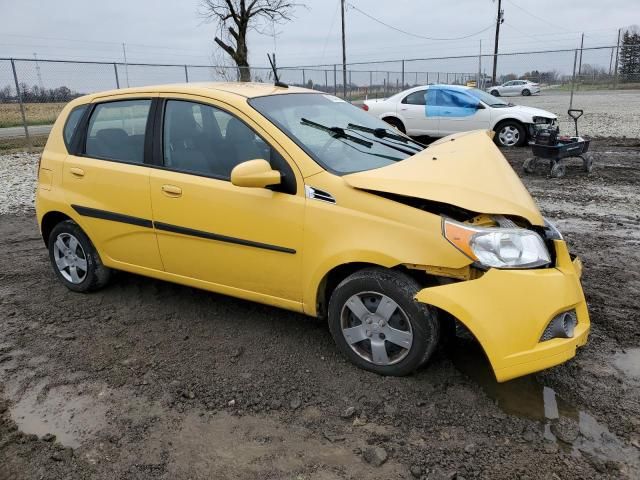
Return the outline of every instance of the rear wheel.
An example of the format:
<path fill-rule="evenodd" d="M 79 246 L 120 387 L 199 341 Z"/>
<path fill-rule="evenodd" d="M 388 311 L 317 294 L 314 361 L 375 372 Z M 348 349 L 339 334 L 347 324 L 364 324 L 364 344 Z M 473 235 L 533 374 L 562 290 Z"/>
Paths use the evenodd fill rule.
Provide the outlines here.
<path fill-rule="evenodd" d="M 530 96 L 531 94 L 530 90 L 525 88 L 525 89 L 522 90 L 522 96 Z"/>
<path fill-rule="evenodd" d="M 391 125 L 398 130 L 403 133 L 407 133 L 403 123 L 398 119 L 394 117 L 387 117 L 383 119 L 385 120 L 384 121 Z"/>
<path fill-rule="evenodd" d="M 110 269 L 103 265 L 97 251 L 87 236 L 79 226 L 71 220 L 66 220 L 56 225 L 51 232 L 48 241 L 49 252 L 52 265 L 57 276 L 66 287 L 75 292 L 87 292 L 99 289 L 107 283 L 110 277 Z"/>
<path fill-rule="evenodd" d="M 494 89 L 489 93 L 494 96 L 499 97 L 500 95 L 499 91 L 495 89 Z"/>
<path fill-rule="evenodd" d="M 409 374 L 428 361 L 437 345 L 440 337 L 440 326 L 435 311 L 430 307 L 414 300 L 414 296 L 422 288 L 414 279 L 402 273 L 390 270 L 374 268 L 359 271 L 353 274 L 340 283 L 331 296 L 328 312 L 330 330 L 339 349 L 351 362 L 364 369 L 383 375 L 399 376 Z"/>
<path fill-rule="evenodd" d="M 515 147 L 522 146 L 526 140 L 526 134 L 523 125 L 514 120 L 507 120 L 497 125 L 495 129 L 496 135 L 495 140 L 498 145 L 502 147 Z"/>

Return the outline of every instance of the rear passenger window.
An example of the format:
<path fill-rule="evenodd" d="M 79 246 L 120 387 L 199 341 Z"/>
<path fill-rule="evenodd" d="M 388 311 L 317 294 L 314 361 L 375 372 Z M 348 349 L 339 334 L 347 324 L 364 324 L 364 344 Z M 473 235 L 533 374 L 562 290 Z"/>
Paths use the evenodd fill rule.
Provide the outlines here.
<path fill-rule="evenodd" d="M 141 164 L 144 162 L 144 145 L 145 133 L 151 100 L 129 100 L 98 104 L 95 108 L 89 121 L 85 154 L 91 157 Z"/>
<path fill-rule="evenodd" d="M 402 103 L 406 104 L 417 105 L 425 105 L 426 103 L 425 96 L 427 91 L 423 90 L 418 90 L 420 91 L 413 92 L 407 96 L 403 99 Z"/>
<path fill-rule="evenodd" d="M 70 148 L 71 142 L 74 134 L 77 128 L 78 124 L 84 113 L 88 105 L 84 105 L 76 107 L 72 110 L 67 119 L 64 127 L 63 134 L 65 144 L 68 150 Z"/>

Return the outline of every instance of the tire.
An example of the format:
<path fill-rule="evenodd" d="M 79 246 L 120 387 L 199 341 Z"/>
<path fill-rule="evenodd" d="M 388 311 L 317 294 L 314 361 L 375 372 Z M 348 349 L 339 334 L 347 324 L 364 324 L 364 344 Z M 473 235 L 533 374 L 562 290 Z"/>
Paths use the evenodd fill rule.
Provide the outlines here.
<path fill-rule="evenodd" d="M 499 97 L 500 95 L 499 91 L 495 89 L 490 91 L 491 95 L 496 96 L 494 97 Z"/>
<path fill-rule="evenodd" d="M 523 164 L 523 168 L 524 172 L 528 174 L 532 174 L 534 173 L 537 166 L 538 161 L 538 157 L 530 157 L 525 160 Z"/>
<path fill-rule="evenodd" d="M 530 96 L 531 94 L 530 90 L 525 88 L 526 89 L 523 89 L 521 93 L 523 97 L 524 96 Z"/>
<path fill-rule="evenodd" d="M 508 120 L 500 123 L 494 129 L 496 133 L 494 138 L 497 144 L 501 147 L 511 148 L 512 147 L 518 147 L 524 145 L 526 141 L 526 133 L 524 127 L 520 122 L 513 120 Z"/>
<path fill-rule="evenodd" d="M 566 167 L 563 163 L 559 162 L 554 162 L 551 168 L 550 173 L 550 177 L 555 178 L 560 178 L 564 176 L 566 172 Z"/>
<path fill-rule="evenodd" d="M 66 220 L 56 225 L 52 230 L 48 240 L 49 256 L 54 271 L 61 282 L 70 290 L 83 293 L 98 290 L 107 284 L 111 274 L 111 270 L 103 265 L 98 253 L 89 238 L 77 224 L 71 220 Z"/>
<path fill-rule="evenodd" d="M 400 272 L 378 268 L 370 268 L 356 272 L 341 282 L 334 291 L 329 302 L 328 315 L 329 329 L 340 351 L 353 363 L 363 369 L 383 375 L 394 376 L 401 376 L 409 374 L 427 362 L 438 345 L 440 337 L 440 325 L 435 309 L 414 300 L 414 296 L 422 288 L 414 279 Z"/>
<path fill-rule="evenodd" d="M 591 153 L 587 153 L 582 155 L 583 163 L 583 170 L 587 173 L 591 173 L 593 169 L 593 156 Z"/>
<path fill-rule="evenodd" d="M 384 121 L 403 133 L 406 133 L 406 130 L 402 121 L 394 117 L 388 117 L 384 118 Z"/>

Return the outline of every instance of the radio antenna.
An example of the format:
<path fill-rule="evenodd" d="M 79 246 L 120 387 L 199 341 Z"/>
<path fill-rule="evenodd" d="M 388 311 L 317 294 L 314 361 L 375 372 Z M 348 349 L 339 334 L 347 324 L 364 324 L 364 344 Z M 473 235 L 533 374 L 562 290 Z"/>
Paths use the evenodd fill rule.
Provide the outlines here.
<path fill-rule="evenodd" d="M 273 72 L 275 81 L 275 86 L 277 87 L 288 88 L 287 84 L 280 81 L 279 78 L 275 62 L 275 52 L 273 55 L 273 59 L 267 52 L 267 56 Z"/>

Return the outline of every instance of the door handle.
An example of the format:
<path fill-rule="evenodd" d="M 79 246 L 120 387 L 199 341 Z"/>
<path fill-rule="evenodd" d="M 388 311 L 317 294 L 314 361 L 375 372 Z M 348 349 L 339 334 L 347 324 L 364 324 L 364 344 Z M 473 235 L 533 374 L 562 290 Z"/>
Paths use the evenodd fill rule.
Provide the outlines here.
<path fill-rule="evenodd" d="M 70 173 L 74 176 L 80 178 L 84 177 L 85 173 L 83 169 L 76 167 L 71 167 L 70 169 Z"/>
<path fill-rule="evenodd" d="M 180 197 L 182 194 L 182 189 L 179 187 L 174 185 L 166 184 L 161 187 L 161 188 L 164 194 L 170 197 Z"/>
<path fill-rule="evenodd" d="M 399 110 L 404 111 L 408 110 L 408 108 L 402 108 Z"/>

